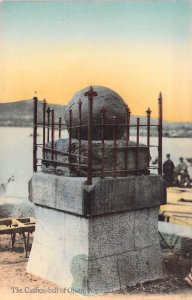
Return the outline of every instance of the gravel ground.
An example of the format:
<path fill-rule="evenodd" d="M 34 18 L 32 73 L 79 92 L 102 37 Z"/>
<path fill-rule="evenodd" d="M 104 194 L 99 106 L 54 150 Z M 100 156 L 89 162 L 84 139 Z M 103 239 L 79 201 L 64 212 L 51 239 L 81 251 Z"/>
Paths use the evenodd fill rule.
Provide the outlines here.
<path fill-rule="evenodd" d="M 10 236 L 5 235 L 0 237 L 0 299 L 6 299 L 1 297 L 1 290 L 5 290 L 11 295 L 18 293 L 13 293 L 13 287 L 20 289 L 35 290 L 29 294 L 35 294 L 34 298 L 36 300 L 37 289 L 48 289 L 52 291 L 51 293 L 55 299 L 54 291 L 57 291 L 58 286 L 48 281 L 26 273 L 26 265 L 28 260 L 25 256 L 22 238 L 18 235 L 16 238 L 15 248 L 11 250 L 11 241 Z M 186 299 L 192 299 L 192 290 L 184 280 L 185 276 L 189 273 L 192 265 L 192 257 L 183 258 L 179 253 L 175 254 L 169 250 L 163 250 L 164 261 L 167 274 L 167 278 L 153 282 L 138 285 L 134 287 L 126 289 L 112 296 L 115 297 L 131 298 L 137 296 L 151 295 L 164 295 L 163 299 L 167 298 L 166 295 L 175 295 L 173 299 L 180 299 L 180 296 L 184 294 Z M 75 299 L 83 296 L 69 294 L 71 295 L 56 295 L 63 299 Z M 109 298 L 110 295 L 98 297 L 101 299 Z M 30 239 L 30 244 L 32 243 L 33 237 L 32 235 Z M 46 299 L 50 299 L 49 298 L 46 293 Z M 175 298 L 175 296 L 179 296 L 179 298 Z"/>

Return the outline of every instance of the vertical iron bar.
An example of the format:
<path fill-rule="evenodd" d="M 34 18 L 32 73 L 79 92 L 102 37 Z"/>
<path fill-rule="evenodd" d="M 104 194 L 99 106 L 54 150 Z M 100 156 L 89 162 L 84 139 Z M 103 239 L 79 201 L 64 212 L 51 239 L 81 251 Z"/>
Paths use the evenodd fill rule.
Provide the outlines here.
<path fill-rule="evenodd" d="M 53 109 L 51 110 L 52 118 L 52 124 L 51 139 L 51 149 L 52 147 L 51 155 L 51 159 L 54 160 L 54 150 L 53 152 L 54 148 L 54 141 L 55 127 L 55 114 Z"/>
<path fill-rule="evenodd" d="M 68 157 L 69 165 L 69 170 L 71 166 L 71 150 L 72 146 L 71 148 L 72 144 L 72 109 L 70 109 L 69 112 L 69 153 Z"/>
<path fill-rule="evenodd" d="M 148 169 L 150 165 L 150 116 L 152 111 L 151 111 L 149 107 L 146 112 L 147 114 L 147 139 L 148 155 Z"/>
<path fill-rule="evenodd" d="M 47 142 L 49 142 L 49 138 L 50 126 L 50 113 L 51 111 L 49 107 L 47 109 Z"/>
<path fill-rule="evenodd" d="M 116 177 L 116 173 L 117 159 L 117 138 L 116 140 L 117 130 L 116 126 L 117 124 L 117 120 L 116 116 L 113 117 L 114 127 L 113 140 L 114 144 L 113 151 L 114 149 L 113 154 L 113 175 L 114 179 Z"/>
<path fill-rule="evenodd" d="M 104 156 L 105 144 L 105 115 L 106 111 L 104 107 L 101 110 L 101 121 L 102 137 L 101 152 L 101 177 L 104 178 L 104 168 L 105 160 Z"/>
<path fill-rule="evenodd" d="M 44 98 L 43 105 L 43 148 L 42 149 L 43 159 L 45 159 L 45 127 L 46 113 L 46 106 L 47 104 L 45 99 Z"/>
<path fill-rule="evenodd" d="M 93 128 L 92 124 L 93 118 L 93 97 L 97 96 L 97 93 L 94 91 L 92 86 L 91 86 L 89 91 L 84 94 L 86 96 L 88 96 L 88 169 L 87 180 L 87 184 L 90 185 L 92 184 L 92 134 Z"/>
<path fill-rule="evenodd" d="M 63 118 L 59 117 L 59 139 L 61 139 L 61 125 L 62 119 Z"/>
<path fill-rule="evenodd" d="M 136 149 L 136 174 L 138 174 L 139 160 L 139 132 L 140 122 L 140 118 L 137 118 L 137 134 Z"/>
<path fill-rule="evenodd" d="M 79 113 L 79 125 L 78 132 L 79 148 L 79 156 L 78 160 L 79 168 L 79 173 L 81 170 L 81 131 L 82 119 L 81 112 L 82 106 L 82 102 L 80 98 L 78 103 Z"/>
<path fill-rule="evenodd" d="M 127 138 L 129 142 L 130 139 L 130 116 L 131 112 L 129 108 L 128 109 L 128 127 L 127 125 L 128 131 L 128 135 Z"/>
<path fill-rule="evenodd" d="M 37 110 L 38 98 L 36 97 L 33 98 L 34 102 L 34 114 L 33 118 L 34 116 L 33 125 L 33 171 L 36 172 L 37 172 Z"/>
<path fill-rule="evenodd" d="M 92 131 L 93 127 L 92 129 L 93 110 L 93 97 L 91 88 L 90 87 L 90 92 L 88 97 L 89 105 L 89 111 L 88 128 L 88 173 L 87 182 L 90 186 L 92 183 Z"/>
<path fill-rule="evenodd" d="M 159 111 L 158 128 L 158 172 L 161 176 L 162 174 L 162 122 L 163 118 L 162 107 L 162 96 L 161 92 L 160 92 L 158 100 L 159 106 Z"/>
<path fill-rule="evenodd" d="M 125 157 L 125 175 L 127 174 L 128 164 L 128 146 L 130 131 L 130 111 L 128 107 L 125 107 L 126 111 L 126 123 L 125 121 L 126 135 L 125 137 L 126 141 Z"/>

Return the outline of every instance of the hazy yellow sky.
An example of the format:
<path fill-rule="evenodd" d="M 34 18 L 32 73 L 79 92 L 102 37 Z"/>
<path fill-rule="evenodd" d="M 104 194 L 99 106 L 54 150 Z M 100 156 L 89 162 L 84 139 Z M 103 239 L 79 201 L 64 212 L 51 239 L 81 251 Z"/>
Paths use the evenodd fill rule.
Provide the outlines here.
<path fill-rule="evenodd" d="M 32 98 L 36 89 L 39 99 L 46 98 L 49 103 L 66 103 L 76 91 L 90 85 L 100 85 L 108 87 L 120 94 L 130 107 L 133 114 L 143 115 L 149 105 L 153 112 L 153 116 L 157 116 L 157 99 L 160 90 L 163 94 L 164 104 L 164 119 L 172 121 L 192 121 L 192 65 L 191 52 L 192 48 L 191 5 L 189 1 L 183 1 L 183 5 L 173 5 L 172 1 L 160 1 L 155 5 L 148 2 L 111 2 L 107 3 L 94 1 L 93 3 L 84 2 L 80 3 L 31 3 L 16 2 L 4 3 L 0 5 L 1 28 L 0 85 L 0 103 Z"/>

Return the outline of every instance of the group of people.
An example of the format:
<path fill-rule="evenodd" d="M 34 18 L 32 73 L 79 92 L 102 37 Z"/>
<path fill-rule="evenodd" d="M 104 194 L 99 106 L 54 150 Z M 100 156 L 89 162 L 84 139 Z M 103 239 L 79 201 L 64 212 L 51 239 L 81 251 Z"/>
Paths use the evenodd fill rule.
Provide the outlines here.
<path fill-rule="evenodd" d="M 163 165 L 163 178 L 166 180 L 167 186 L 172 186 L 189 187 L 190 185 L 190 177 L 188 171 L 188 167 L 186 163 L 184 162 L 184 158 L 182 157 L 179 158 L 179 163 L 176 167 L 170 157 L 170 153 L 166 155 L 167 159 Z"/>

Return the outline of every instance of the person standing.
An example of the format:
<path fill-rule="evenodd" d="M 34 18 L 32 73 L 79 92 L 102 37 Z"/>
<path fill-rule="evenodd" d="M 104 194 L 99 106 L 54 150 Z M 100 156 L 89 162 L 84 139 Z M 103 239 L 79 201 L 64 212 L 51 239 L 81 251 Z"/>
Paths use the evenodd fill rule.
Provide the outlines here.
<path fill-rule="evenodd" d="M 163 177 L 166 181 L 168 187 L 173 185 L 174 177 L 174 172 L 175 166 L 171 159 L 170 158 L 170 154 L 168 154 L 166 155 L 167 159 L 164 163 L 163 166 L 163 171 L 164 175 Z"/>
<path fill-rule="evenodd" d="M 181 187 L 188 186 L 190 182 L 190 180 L 188 172 L 188 167 L 186 163 L 184 162 L 184 158 L 182 157 L 180 157 L 180 163 L 176 166 L 175 171 L 176 177 L 179 178 L 179 182 Z"/>

